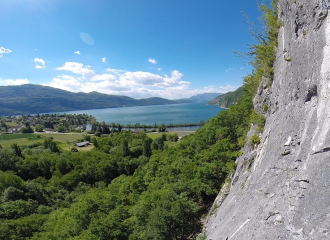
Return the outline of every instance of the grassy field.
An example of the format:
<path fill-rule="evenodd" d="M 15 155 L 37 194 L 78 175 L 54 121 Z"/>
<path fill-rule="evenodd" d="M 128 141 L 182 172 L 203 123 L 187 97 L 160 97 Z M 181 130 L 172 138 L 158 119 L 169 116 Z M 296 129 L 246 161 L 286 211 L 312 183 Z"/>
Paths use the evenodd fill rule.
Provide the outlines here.
<path fill-rule="evenodd" d="M 14 143 L 16 143 L 21 146 L 25 146 L 36 143 L 37 142 L 43 142 L 45 137 L 39 134 L 7 134 L 5 135 L 0 135 L 0 145 L 2 145 L 4 147 L 9 147 Z"/>
<path fill-rule="evenodd" d="M 174 133 L 178 134 L 179 137 L 182 137 L 193 133 L 196 131 L 175 131 L 171 132 L 164 133 L 166 134 L 176 134 Z M 157 132 L 153 133 L 147 133 L 147 136 L 153 139 L 153 140 L 162 136 L 163 133 L 160 133 Z"/>
<path fill-rule="evenodd" d="M 0 144 L 4 147 L 10 147 L 13 143 L 17 143 L 19 146 L 24 147 L 38 142 L 43 143 L 45 139 L 49 137 L 53 137 L 54 141 L 58 143 L 58 146 L 64 149 L 68 148 L 68 149 L 72 147 L 73 146 L 72 142 L 77 140 L 78 139 L 83 137 L 82 133 L 63 134 L 47 133 L 40 133 L 36 134 L 30 133 L 32 134 L 10 134 L 0 135 Z"/>
<path fill-rule="evenodd" d="M 5 122 L 5 124 L 9 127 L 14 127 L 20 124 L 17 123 L 15 122 Z"/>
<path fill-rule="evenodd" d="M 63 142 L 63 143 L 76 141 L 78 139 L 83 137 L 83 134 L 81 133 L 70 133 L 66 134 L 50 133 L 44 133 L 40 134 L 47 138 L 48 137 L 53 137 L 54 141 Z"/>
<path fill-rule="evenodd" d="M 156 133 L 147 133 L 147 136 L 153 139 L 153 140 L 162 136 L 164 134 L 162 133 L 158 133 L 154 132 Z"/>
<path fill-rule="evenodd" d="M 43 143 L 45 138 L 52 137 L 61 149 L 69 151 L 73 146 L 73 142 L 84 137 L 82 133 L 70 133 L 66 134 L 52 133 L 39 133 L 23 134 L 17 133 L 19 134 L 4 134 L 0 135 L 0 145 L 3 147 L 10 147 L 14 143 L 16 143 L 23 148 L 29 145 L 34 144 L 38 142 Z M 153 139 L 153 140 L 162 136 L 164 133 L 147 133 L 147 136 Z M 194 132 L 169 132 L 172 133 L 177 133 L 179 137 L 181 137 L 192 133 Z M 90 145 L 89 147 L 78 148 L 79 151 L 89 151 L 94 147 Z M 176 142 L 165 141 L 165 144 L 170 147 L 176 146 Z"/>
<path fill-rule="evenodd" d="M 194 133 L 194 131 L 180 131 L 176 132 L 169 132 L 164 134 L 174 134 L 174 133 L 178 134 L 179 138 L 183 138 L 181 137 Z M 147 136 L 153 139 L 153 140 L 162 136 L 163 134 L 164 133 L 160 133 L 156 132 L 158 133 L 154 132 L 156 133 L 147 133 Z M 165 141 L 164 143 L 169 147 L 173 147 L 177 145 L 179 143 L 177 142 Z"/>

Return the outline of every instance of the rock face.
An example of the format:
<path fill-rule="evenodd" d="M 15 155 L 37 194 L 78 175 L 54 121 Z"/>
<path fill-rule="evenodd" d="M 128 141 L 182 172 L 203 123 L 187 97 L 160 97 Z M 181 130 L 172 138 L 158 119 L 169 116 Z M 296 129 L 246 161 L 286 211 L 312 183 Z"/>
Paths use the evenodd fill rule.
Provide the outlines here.
<path fill-rule="evenodd" d="M 279 0 L 279 17 L 284 26 L 280 28 L 277 55 L 275 66 L 275 76 L 272 86 L 268 89 L 261 86 L 255 99 L 266 99 L 268 105 L 266 125 L 259 146 L 246 146 L 243 154 L 237 161 L 237 170 L 233 176 L 231 185 L 222 190 L 215 202 L 205 225 L 205 234 L 208 239 L 218 240 L 281 239 L 330 239 L 330 18 L 319 0 Z"/>

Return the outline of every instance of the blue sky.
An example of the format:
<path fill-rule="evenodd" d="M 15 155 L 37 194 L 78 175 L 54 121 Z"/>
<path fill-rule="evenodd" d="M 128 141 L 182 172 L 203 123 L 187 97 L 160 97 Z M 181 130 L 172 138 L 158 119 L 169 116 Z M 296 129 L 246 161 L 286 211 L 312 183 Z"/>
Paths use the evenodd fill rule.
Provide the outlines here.
<path fill-rule="evenodd" d="M 251 67 L 244 64 L 249 60 L 237 57 L 233 52 L 234 50 L 243 52 L 247 51 L 247 44 L 253 43 L 242 10 L 254 21 L 261 15 L 255 0 L 95 0 L 11 0 L 1 2 L 0 15 L 0 85 L 17 85 L 26 83 L 41 84 L 75 92 L 84 92 L 97 91 L 103 93 L 130 96 L 136 98 L 157 96 L 173 99 L 181 98 L 205 92 L 225 92 L 233 90 L 242 85 L 242 77 L 251 72 Z"/>

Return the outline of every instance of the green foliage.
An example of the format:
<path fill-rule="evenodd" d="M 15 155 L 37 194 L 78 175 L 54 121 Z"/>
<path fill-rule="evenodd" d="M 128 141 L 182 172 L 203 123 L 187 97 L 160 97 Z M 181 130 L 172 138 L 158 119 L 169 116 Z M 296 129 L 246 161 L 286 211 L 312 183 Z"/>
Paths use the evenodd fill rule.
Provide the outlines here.
<path fill-rule="evenodd" d="M 21 128 L 20 132 L 21 131 L 23 133 L 34 133 L 33 128 L 32 130 L 31 126 L 28 126 L 26 127 Z"/>
<path fill-rule="evenodd" d="M 177 142 L 179 138 L 177 133 L 173 133 L 175 134 L 167 134 L 166 136 L 166 140 L 169 141 L 173 142 Z"/>
<path fill-rule="evenodd" d="M 152 153 L 151 147 L 152 139 L 148 137 L 146 137 L 143 141 L 143 146 L 142 144 L 143 150 L 143 155 L 146 157 L 150 157 Z"/>
<path fill-rule="evenodd" d="M 42 132 L 44 130 L 44 126 L 40 124 L 37 124 L 34 128 L 36 132 Z"/>
<path fill-rule="evenodd" d="M 262 140 L 259 138 L 261 137 L 255 134 L 251 137 L 251 139 L 250 140 L 252 145 L 256 144 L 260 144 L 260 140 Z"/>
<path fill-rule="evenodd" d="M 15 201 L 20 199 L 24 196 L 24 192 L 23 191 L 16 188 L 12 186 L 11 186 L 7 188 L 6 188 L 4 192 L 3 193 L 3 199 L 2 197 L 3 202 Z"/>
<path fill-rule="evenodd" d="M 7 239 L 24 240 L 29 239 L 37 232 L 41 231 L 41 228 L 40 228 L 47 219 L 47 216 L 35 214 L 33 214 L 27 217 L 23 217 L 16 220 L 4 220 L 0 221 L 0 239 Z"/>
<path fill-rule="evenodd" d="M 66 130 L 68 129 L 64 126 L 62 125 L 58 127 L 57 131 L 61 133 L 68 131 Z"/>
<path fill-rule="evenodd" d="M 15 143 L 11 145 L 11 147 L 14 151 L 16 156 L 22 158 L 23 158 L 22 152 L 19 146 L 17 146 L 19 145 Z"/>
<path fill-rule="evenodd" d="M 264 104 L 263 106 L 263 110 L 266 114 L 268 111 L 268 107 L 269 109 L 268 104 Z"/>
<path fill-rule="evenodd" d="M 259 131 L 262 132 L 266 121 L 266 119 L 264 115 L 260 114 L 257 113 L 253 110 L 250 117 L 250 122 L 259 126 Z"/>
<path fill-rule="evenodd" d="M 238 103 L 237 102 L 242 98 L 244 92 L 244 88 L 242 87 L 241 87 L 236 90 L 235 91 L 226 93 L 217 97 L 211 101 L 208 102 L 208 104 L 214 105 L 218 105 L 224 107 L 224 108 L 228 108 L 233 105 Z"/>
<path fill-rule="evenodd" d="M 1 193 L 6 189 L 10 187 L 18 188 L 19 189 L 23 187 L 24 182 L 20 177 L 16 176 L 14 172 L 10 171 L 4 172 L 0 170 L 0 193 Z"/>
<path fill-rule="evenodd" d="M 129 148 L 128 147 L 128 143 L 126 139 L 123 139 L 122 144 L 122 151 L 123 157 L 129 156 L 130 154 Z"/>
<path fill-rule="evenodd" d="M 152 143 L 151 146 L 152 150 L 164 150 L 164 142 L 163 137 L 158 137 L 160 138 L 156 138 Z"/>
<path fill-rule="evenodd" d="M 57 145 L 53 140 L 52 138 L 48 138 L 44 140 L 44 148 L 46 149 L 50 149 L 51 152 L 58 153 L 60 152 L 60 150 Z"/>
<path fill-rule="evenodd" d="M 227 176 L 235 169 L 234 159 L 240 155 L 238 139 L 245 135 L 249 125 L 249 116 L 252 110 L 252 102 L 249 97 L 245 97 L 234 107 L 222 112 L 194 134 L 184 137 L 175 148 L 165 149 L 164 140 L 177 140 L 177 134 L 160 135 L 154 141 L 144 133 L 135 134 L 125 131 L 98 138 L 97 143 L 98 147 L 89 152 L 68 152 L 54 153 L 49 149 L 54 141 L 46 138 L 44 144 L 47 148 L 35 154 L 27 155 L 24 160 L 16 157 L 12 150 L 2 149 L 4 156 L 14 162 L 6 167 L 18 174 L 9 173 L 19 183 L 6 185 L 7 193 L 6 202 L 1 204 L 2 216 L 6 223 L 12 219 L 22 220 L 30 216 L 47 216 L 42 228 L 35 229 L 32 222 L 28 223 L 34 231 L 34 239 L 152 239 L 169 239 L 186 238 L 194 231 L 200 228 L 199 218 L 207 212 Z M 3 229 L 8 234 L 15 234 L 7 229 Z M 21 177 L 26 183 L 20 182 Z"/>

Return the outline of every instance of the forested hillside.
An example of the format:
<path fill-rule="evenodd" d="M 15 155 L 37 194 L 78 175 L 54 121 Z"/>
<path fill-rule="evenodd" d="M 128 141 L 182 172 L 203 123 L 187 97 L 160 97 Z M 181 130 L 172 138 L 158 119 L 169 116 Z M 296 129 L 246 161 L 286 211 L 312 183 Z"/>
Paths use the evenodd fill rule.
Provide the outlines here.
<path fill-rule="evenodd" d="M 222 108 L 228 108 L 233 105 L 237 103 L 242 96 L 244 91 L 243 87 L 241 87 L 236 90 L 235 91 L 226 93 L 222 95 L 220 95 L 215 98 L 207 103 L 208 104 L 213 105 L 217 105 L 221 107 Z"/>
<path fill-rule="evenodd" d="M 137 135 L 130 132 L 114 133 L 93 138 L 94 150 L 87 152 L 78 152 L 54 151 L 53 141 L 45 141 L 41 146 L 28 148 L 22 150 L 17 146 L 0 149 L 0 188 L 1 194 L 0 217 L 0 238 L 5 239 L 131 239 L 169 239 L 184 238 L 200 230 L 200 219 L 207 211 L 228 175 L 235 169 L 234 159 L 240 155 L 240 148 L 244 142 L 244 137 L 249 125 L 252 103 L 250 97 L 245 97 L 239 104 L 207 122 L 204 127 L 191 136 L 187 136 L 174 148 L 165 148 L 161 138 L 153 141 L 143 133 Z"/>
<path fill-rule="evenodd" d="M 54 88 L 39 85 L 27 84 L 26 85 L 16 86 L 0 86 L 0 116 L 6 116 L 26 114 L 55 112 L 73 110 L 93 109 L 102 108 L 106 108 L 130 106 L 156 105 L 180 103 L 185 102 L 190 102 L 187 100 L 177 100 L 179 101 L 165 99 L 156 97 L 144 99 L 135 99 L 125 96 L 109 95 L 96 92 L 86 93 L 74 93 Z"/>
<path fill-rule="evenodd" d="M 181 99 L 181 100 L 194 102 L 201 103 L 206 103 L 211 100 L 220 95 L 222 94 L 220 93 L 205 93 L 201 94 L 198 94 L 186 99 Z"/>

